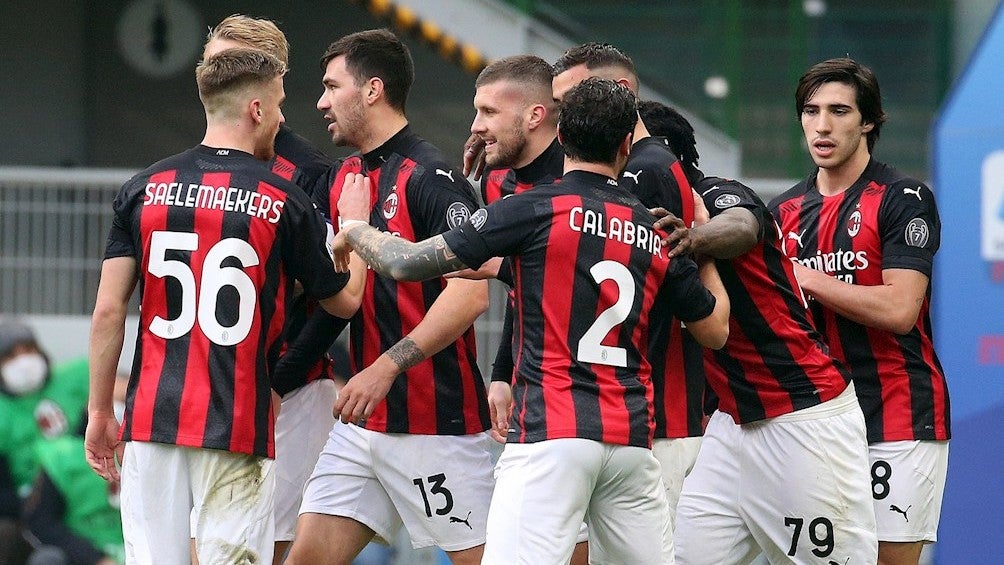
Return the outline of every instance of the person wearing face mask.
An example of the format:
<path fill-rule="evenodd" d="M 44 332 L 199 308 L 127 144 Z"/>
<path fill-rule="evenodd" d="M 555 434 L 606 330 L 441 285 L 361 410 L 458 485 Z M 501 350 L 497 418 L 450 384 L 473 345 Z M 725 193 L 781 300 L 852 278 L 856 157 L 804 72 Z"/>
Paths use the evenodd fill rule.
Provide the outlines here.
<path fill-rule="evenodd" d="M 16 562 L 26 549 L 18 524 L 23 500 L 30 491 L 39 467 L 34 445 L 41 440 L 61 437 L 79 426 L 86 405 L 88 380 L 85 360 L 75 360 L 53 368 L 39 345 L 33 329 L 20 321 L 0 318 L 0 500 L 5 501 L 0 507 L 0 565 Z"/>

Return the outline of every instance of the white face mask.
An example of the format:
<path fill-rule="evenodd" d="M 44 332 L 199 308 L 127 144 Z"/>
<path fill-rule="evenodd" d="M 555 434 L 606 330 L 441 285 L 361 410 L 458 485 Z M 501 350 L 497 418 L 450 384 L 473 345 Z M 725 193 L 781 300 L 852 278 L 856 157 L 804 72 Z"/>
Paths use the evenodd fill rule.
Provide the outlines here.
<path fill-rule="evenodd" d="M 26 353 L 17 356 L 6 362 L 0 369 L 0 376 L 2 376 L 4 386 L 12 395 L 23 395 L 32 393 L 41 388 L 45 381 L 48 370 L 47 362 L 41 354 L 35 353 Z"/>

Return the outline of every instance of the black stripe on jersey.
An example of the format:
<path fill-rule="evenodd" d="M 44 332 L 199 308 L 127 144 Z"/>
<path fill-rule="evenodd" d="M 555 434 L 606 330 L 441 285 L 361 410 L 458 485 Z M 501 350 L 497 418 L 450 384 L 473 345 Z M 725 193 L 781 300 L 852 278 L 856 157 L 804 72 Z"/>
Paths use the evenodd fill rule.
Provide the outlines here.
<path fill-rule="evenodd" d="M 875 358 L 869 355 L 856 360 L 852 372 L 855 390 L 868 425 L 868 442 L 881 441 L 884 436 L 884 423 L 882 411 L 882 398 L 881 383 L 879 379 L 877 362 Z M 840 342 L 847 358 L 847 351 L 871 351 L 872 346 L 866 329 L 859 325 L 844 318 L 836 317 L 835 322 Z"/>
<path fill-rule="evenodd" d="M 166 339 L 164 346 L 164 357 L 153 409 L 150 440 L 174 444 L 179 430 L 180 406 L 185 386 L 184 380 L 197 377 L 188 374 L 187 365 L 192 334 L 190 330 L 183 336 L 173 339 Z M 165 277 L 165 294 L 164 301 L 166 308 L 165 320 L 176 320 L 180 314 L 182 309 L 182 289 L 179 281 L 174 277 Z M 166 226 L 172 231 L 195 233 L 195 214 L 189 209 L 173 206 L 168 208 Z M 190 265 L 191 252 L 174 249 L 165 252 L 164 260 L 179 260 L 186 265 Z M 202 178 L 185 178 L 179 175 L 174 181 L 181 183 L 200 182 Z M 208 378 L 205 374 L 196 378 Z M 170 364 L 181 364 L 178 368 Z"/>
<path fill-rule="evenodd" d="M 756 389 L 745 377 L 745 371 L 741 363 L 733 356 L 728 353 L 728 344 L 721 349 L 717 350 L 706 349 L 706 355 L 710 354 L 726 376 L 727 385 L 734 399 L 740 422 L 751 422 L 766 419 L 766 411 Z"/>
<path fill-rule="evenodd" d="M 603 422 L 601 416 L 598 394 L 576 394 L 574 388 L 579 387 L 587 387 L 594 390 L 598 389 L 595 372 L 588 368 L 578 371 L 583 377 L 592 377 L 592 382 L 577 382 L 573 380 L 571 398 L 574 408 L 576 421 L 577 437 L 589 437 L 593 434 L 582 430 L 602 426 Z M 598 243 L 596 237 L 584 236 L 579 238 L 576 254 L 576 265 L 587 269 L 604 260 L 604 244 Z M 573 357 L 577 349 L 576 345 L 595 320 L 596 316 L 599 312 L 594 312 L 590 315 L 577 316 L 569 312 L 569 329 L 567 338 L 569 349 L 573 356 L 569 361 L 572 366 L 582 363 Z M 572 296 L 591 296 L 596 294 L 591 277 L 576 276 L 571 290 Z M 604 219 L 607 215 L 602 202 L 597 206 L 597 200 L 581 199 L 580 204 L 584 210 L 591 210 Z M 582 303 L 593 305 L 597 303 L 591 299 Z"/>
<path fill-rule="evenodd" d="M 650 431 L 649 404 L 644 384 L 639 377 L 640 368 L 629 363 L 627 367 L 616 367 L 615 370 L 618 380 L 625 389 L 626 409 L 631 426 L 628 445 L 650 445 Z M 648 322 L 648 312 L 640 312 L 645 299 L 646 284 L 649 274 L 642 277 L 642 284 L 636 286 L 633 304 L 638 305 L 638 310 L 634 324 L 622 323 L 619 338 L 619 345 L 625 346 L 629 352 L 629 361 L 631 349 L 635 349 L 633 336 L 643 319 Z M 646 250 L 635 245 L 630 248 L 630 265 L 644 273 L 648 273 L 654 256 Z M 646 225 L 650 223 L 636 211 L 632 215 L 632 221 L 637 225 Z M 643 342 L 639 345 L 647 350 L 648 340 L 648 330 L 641 337 Z M 644 362 L 641 355 L 643 350 L 638 350 L 638 363 Z M 630 394 L 633 388 L 639 394 Z"/>

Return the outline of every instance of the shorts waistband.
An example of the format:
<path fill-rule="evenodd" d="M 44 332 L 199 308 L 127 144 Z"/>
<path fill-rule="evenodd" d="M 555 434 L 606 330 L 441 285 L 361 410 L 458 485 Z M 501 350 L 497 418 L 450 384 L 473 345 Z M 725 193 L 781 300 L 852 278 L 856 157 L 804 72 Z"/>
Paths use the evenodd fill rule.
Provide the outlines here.
<path fill-rule="evenodd" d="M 814 406 L 786 414 L 767 420 L 769 422 L 788 422 L 808 420 L 821 419 L 845 413 L 855 409 L 860 409 L 853 382 L 850 382 L 844 391 L 834 398 Z"/>

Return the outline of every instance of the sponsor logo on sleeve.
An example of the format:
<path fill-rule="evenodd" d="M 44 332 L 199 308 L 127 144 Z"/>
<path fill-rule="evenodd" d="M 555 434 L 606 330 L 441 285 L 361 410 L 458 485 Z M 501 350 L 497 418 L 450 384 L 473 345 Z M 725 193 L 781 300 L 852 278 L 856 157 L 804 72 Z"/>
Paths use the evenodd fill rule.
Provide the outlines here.
<path fill-rule="evenodd" d="M 915 247 L 925 247 L 929 240 L 929 227 L 924 219 L 918 217 L 911 220 L 906 227 L 904 237 L 907 245 Z"/>
<path fill-rule="evenodd" d="M 460 202 L 454 202 L 448 207 L 447 214 L 447 224 L 452 229 L 461 225 L 470 218 L 471 214 L 466 205 Z"/>
<path fill-rule="evenodd" d="M 715 199 L 714 204 L 716 208 L 720 209 L 724 209 L 732 207 L 740 203 L 740 199 L 738 196 L 731 194 L 722 194 Z"/>

